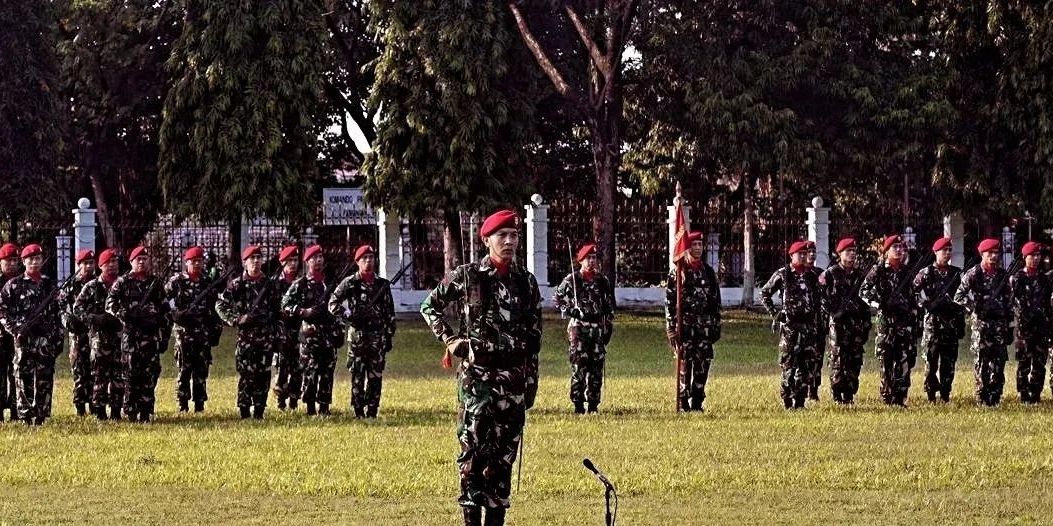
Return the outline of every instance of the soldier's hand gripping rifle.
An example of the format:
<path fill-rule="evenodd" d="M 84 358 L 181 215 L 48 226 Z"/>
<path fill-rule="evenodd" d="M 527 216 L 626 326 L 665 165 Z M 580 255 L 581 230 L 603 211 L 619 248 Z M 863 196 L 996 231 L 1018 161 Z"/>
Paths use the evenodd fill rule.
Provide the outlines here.
<path fill-rule="evenodd" d="M 347 313 L 352 325 L 357 327 L 356 322 L 360 323 L 364 320 L 365 313 L 368 313 L 380 298 L 386 293 L 390 293 L 390 284 L 399 281 L 404 276 L 406 272 L 412 265 L 412 260 L 404 266 L 389 280 L 389 284 L 384 287 L 379 287 L 370 297 L 364 306 L 360 307 L 361 313 Z"/>
<path fill-rule="evenodd" d="M 926 303 L 932 308 L 936 307 L 944 302 L 946 297 L 946 301 L 951 301 L 950 294 L 950 289 L 954 284 L 956 279 L 960 277 L 967 269 L 974 265 L 975 259 L 972 259 L 956 271 L 932 298 L 927 298 Z"/>
<path fill-rule="evenodd" d="M 334 275 L 334 279 L 325 285 L 325 290 L 317 303 L 306 309 L 307 315 L 302 318 L 312 323 L 317 323 L 325 319 L 328 314 L 328 302 L 335 288 L 346 276 L 349 272 L 353 264 L 351 261 L 348 261 L 337 274 Z"/>
<path fill-rule="evenodd" d="M 238 325 L 248 327 L 253 326 L 257 326 L 265 322 L 270 318 L 270 314 L 265 312 L 259 312 L 259 307 L 260 303 L 268 291 L 274 287 L 274 283 L 281 275 L 283 271 L 283 267 L 279 264 L 278 268 L 272 275 L 268 276 L 266 281 L 257 293 L 244 316 L 245 321 Z"/>
<path fill-rule="evenodd" d="M 34 307 L 26 317 L 25 321 L 20 328 L 16 337 L 23 338 L 33 330 L 40 319 L 52 303 L 56 301 L 61 291 L 72 279 L 76 277 L 76 273 L 71 273 L 64 281 L 47 293 L 43 299 Z M 40 267 L 42 267 L 52 258 L 49 256 Z"/>
<path fill-rule="evenodd" d="M 851 301 L 858 297 L 861 287 L 870 271 L 877 265 L 878 261 L 874 261 L 867 266 L 859 275 L 858 279 L 853 283 L 847 294 L 843 295 L 840 299 L 837 308 L 833 310 L 830 314 L 833 319 L 838 319 Z"/>
<path fill-rule="evenodd" d="M 195 296 L 187 306 L 182 309 L 175 310 L 171 315 L 173 321 L 181 325 L 188 313 L 194 311 L 200 304 L 206 298 L 219 286 L 225 284 L 232 275 L 240 269 L 237 265 L 230 265 L 224 272 L 224 273 L 212 281 L 201 291 Z"/>

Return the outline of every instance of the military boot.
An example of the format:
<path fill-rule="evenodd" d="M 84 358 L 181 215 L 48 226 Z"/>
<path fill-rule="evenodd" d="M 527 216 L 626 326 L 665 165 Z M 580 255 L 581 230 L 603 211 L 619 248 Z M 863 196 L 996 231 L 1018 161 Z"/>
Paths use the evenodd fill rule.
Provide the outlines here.
<path fill-rule="evenodd" d="M 253 418 L 258 419 L 263 419 L 265 410 L 265 406 L 261 405 L 256 405 L 253 409 Z"/>
<path fill-rule="evenodd" d="M 378 412 L 378 406 L 375 405 L 371 406 L 367 406 L 365 409 L 365 416 L 368 418 L 377 418 Z"/>
<path fill-rule="evenodd" d="M 576 402 L 578 401 L 574 402 L 574 413 L 577 414 L 585 414 L 586 410 L 585 411 L 585 406 L 583 402 Z"/>
<path fill-rule="evenodd" d="M 313 402 L 306 402 L 306 414 L 309 415 L 314 415 L 316 414 L 316 410 L 315 405 Z"/>
<path fill-rule="evenodd" d="M 98 420 L 102 421 L 108 419 L 105 406 L 91 406 L 91 412 Z"/>
<path fill-rule="evenodd" d="M 482 511 L 480 507 L 476 506 L 463 506 L 462 508 L 464 524 L 466 526 L 482 526 Z"/>
<path fill-rule="evenodd" d="M 360 419 L 365 417 L 365 412 L 363 407 L 357 406 L 353 406 L 353 410 L 355 417 L 355 418 Z"/>
<path fill-rule="evenodd" d="M 497 508 L 486 508 L 484 526 L 503 526 L 505 521 L 506 508 L 499 507 Z"/>
<path fill-rule="evenodd" d="M 142 423 L 146 423 L 150 421 L 151 413 L 148 411 L 141 411 L 138 415 L 138 422 Z"/>
<path fill-rule="evenodd" d="M 122 418 L 122 410 L 123 408 L 119 405 L 112 405 L 111 410 L 110 419 L 116 421 L 120 421 Z M 105 411 L 105 407 L 101 410 Z"/>
<path fill-rule="evenodd" d="M 331 414 L 329 404 L 321 403 L 319 404 L 318 413 L 321 415 L 325 415 L 327 416 Z"/>
<path fill-rule="evenodd" d="M 940 393 L 940 397 L 943 402 L 949 402 L 950 395 L 950 391 L 951 390 L 947 389 L 946 390 L 942 390 Z"/>
<path fill-rule="evenodd" d="M 291 410 L 296 410 L 298 406 L 298 399 L 296 398 L 291 398 L 289 399 L 288 408 Z"/>
<path fill-rule="evenodd" d="M 242 419 L 246 419 L 250 418 L 251 414 L 251 410 L 249 406 L 239 406 L 239 411 L 241 420 Z"/>
<path fill-rule="evenodd" d="M 819 387 L 814 385 L 809 387 L 809 391 L 808 398 L 814 401 L 819 401 Z"/>
<path fill-rule="evenodd" d="M 280 411 L 284 411 L 286 408 L 286 401 L 285 397 L 278 397 L 277 402 L 277 407 Z"/>
<path fill-rule="evenodd" d="M 178 402 L 179 406 L 179 409 L 178 409 L 180 413 L 185 413 L 189 411 L 189 405 L 188 401 L 184 399 L 180 399 Z"/>
<path fill-rule="evenodd" d="M 599 402 L 589 402 L 588 405 L 587 412 L 590 413 L 596 413 L 598 412 L 598 408 Z"/>
<path fill-rule="evenodd" d="M 203 412 L 205 409 L 205 402 L 202 400 L 198 400 L 194 402 L 194 412 L 197 413 Z"/>
<path fill-rule="evenodd" d="M 76 403 L 76 411 L 78 416 L 84 416 L 88 413 L 87 412 L 86 404 L 82 403 L 78 403 L 77 405 Z"/>

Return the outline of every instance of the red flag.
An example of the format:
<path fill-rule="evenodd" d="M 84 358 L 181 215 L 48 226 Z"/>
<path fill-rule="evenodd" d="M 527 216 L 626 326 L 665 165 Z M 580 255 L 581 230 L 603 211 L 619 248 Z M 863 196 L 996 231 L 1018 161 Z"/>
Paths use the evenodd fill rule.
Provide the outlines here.
<path fill-rule="evenodd" d="M 674 225 L 675 237 L 673 256 L 673 262 L 678 265 L 682 259 L 687 256 L 691 246 L 691 242 L 688 238 L 688 226 L 683 210 L 680 182 L 676 186 L 675 213 L 675 221 Z"/>

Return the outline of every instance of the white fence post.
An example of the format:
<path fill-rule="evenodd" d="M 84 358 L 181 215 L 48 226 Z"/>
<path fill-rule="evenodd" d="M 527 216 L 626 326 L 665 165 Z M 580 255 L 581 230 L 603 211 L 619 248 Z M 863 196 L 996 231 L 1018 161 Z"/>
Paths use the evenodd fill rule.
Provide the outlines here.
<path fill-rule="evenodd" d="M 548 270 L 548 215 L 549 205 L 545 204 L 541 195 L 533 194 L 528 205 L 524 206 L 526 213 L 526 234 L 527 268 L 536 278 L 539 285 L 544 287 L 549 285 Z"/>
<path fill-rule="evenodd" d="M 825 206 L 822 197 L 815 196 L 811 201 L 812 206 L 806 208 L 807 216 L 807 223 L 808 239 L 816 244 L 816 258 L 815 265 L 820 268 L 824 269 L 828 267 L 830 263 L 830 239 L 829 228 L 830 222 L 829 218 L 830 208 Z"/>
<path fill-rule="evenodd" d="M 956 211 L 943 217 L 943 236 L 951 239 L 952 247 L 951 264 L 958 267 L 962 267 L 965 261 L 964 232 L 964 221 L 960 212 Z"/>
<path fill-rule="evenodd" d="M 59 282 L 63 282 L 70 274 L 73 270 L 72 263 L 74 259 L 71 254 L 72 242 L 72 236 L 68 235 L 67 230 L 63 228 L 56 237 L 56 251 L 55 255 L 56 265 L 56 274 L 55 279 Z"/>

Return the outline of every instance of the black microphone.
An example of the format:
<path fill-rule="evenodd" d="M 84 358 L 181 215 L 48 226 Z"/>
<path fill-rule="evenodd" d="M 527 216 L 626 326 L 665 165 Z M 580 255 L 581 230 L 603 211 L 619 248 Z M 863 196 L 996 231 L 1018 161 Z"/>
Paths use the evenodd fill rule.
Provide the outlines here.
<path fill-rule="evenodd" d="M 609 481 L 602 471 L 601 471 L 594 465 L 590 459 L 584 458 L 582 463 L 584 467 L 590 471 L 596 476 L 599 481 L 609 488 L 613 489 L 614 485 Z"/>

